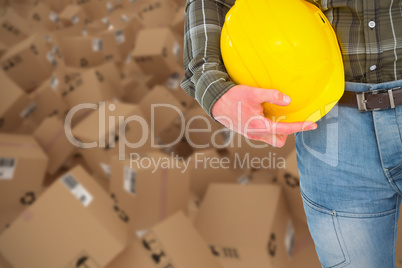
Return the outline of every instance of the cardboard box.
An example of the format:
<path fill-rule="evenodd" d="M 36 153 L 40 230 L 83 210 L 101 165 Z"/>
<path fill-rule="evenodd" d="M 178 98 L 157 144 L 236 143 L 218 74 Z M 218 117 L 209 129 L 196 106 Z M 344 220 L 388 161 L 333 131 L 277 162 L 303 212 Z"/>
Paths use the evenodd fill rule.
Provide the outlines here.
<path fill-rule="evenodd" d="M 143 245 L 141 241 L 137 238 L 135 238 L 128 247 L 113 260 L 106 268 L 125 268 L 129 267 L 150 268 L 155 268 L 154 262 Z"/>
<path fill-rule="evenodd" d="M 30 112 L 28 108 L 31 102 L 29 98 L 21 88 L 13 81 L 2 71 L 0 71 L 0 132 L 10 132 L 14 130 L 21 124 L 23 120 L 29 116 Z"/>
<path fill-rule="evenodd" d="M 8 48 L 9 47 L 0 41 L 0 58 L 2 57 L 7 50 Z"/>
<path fill-rule="evenodd" d="M 141 10 L 141 5 L 146 1 L 138 0 L 120 0 L 120 4 L 121 8 L 125 10 L 130 13 L 138 15 L 138 14 Z"/>
<path fill-rule="evenodd" d="M 105 17 L 114 11 L 113 10 L 114 6 L 112 0 L 73 0 L 73 4 L 80 6 L 81 6 L 91 19 L 95 20 L 104 18 Z"/>
<path fill-rule="evenodd" d="M 259 169 L 255 170 L 251 170 L 251 171 L 248 176 L 249 182 L 251 184 L 269 184 L 278 183 L 278 170 L 266 169 Z"/>
<path fill-rule="evenodd" d="M 8 76 L 26 92 L 30 92 L 39 86 L 46 79 L 50 77 L 52 70 L 52 65 L 47 58 L 47 53 L 48 55 L 46 40 L 41 36 L 35 34 L 11 48 L 4 54 L 0 60 L 1 65 Z"/>
<path fill-rule="evenodd" d="M 98 37 L 86 36 L 69 36 L 71 37 L 66 37 L 61 40 L 61 46 L 63 57 L 67 65 L 72 67 L 79 68 L 88 68 L 95 67 L 102 64 L 104 62 L 103 47 L 103 43 L 102 39 Z"/>
<path fill-rule="evenodd" d="M 174 4 L 175 2 L 178 7 L 182 7 L 186 5 L 186 0 L 173 0 Z"/>
<path fill-rule="evenodd" d="M 277 176 L 277 182 L 281 185 L 284 190 L 284 192 L 289 208 L 290 213 L 296 218 L 301 221 L 307 222 L 304 210 L 303 203 L 301 196 L 300 189 L 300 179 L 297 166 L 297 159 L 296 150 L 293 150 L 286 158 L 286 169 L 279 169 Z"/>
<path fill-rule="evenodd" d="M 296 219 L 293 221 L 295 230 L 295 240 L 293 256 L 291 261 L 289 267 L 306 268 L 320 268 L 322 267 L 318 258 L 317 254 L 315 250 L 314 242 L 309 232 L 308 227 L 306 223 Z"/>
<path fill-rule="evenodd" d="M 161 132 L 167 128 L 172 126 L 176 120 L 184 120 L 184 113 L 183 115 L 184 107 L 180 103 L 165 87 L 161 86 L 156 86 L 141 100 L 139 105 L 143 112 L 146 119 L 151 125 L 154 129 L 154 134 L 156 138 Z"/>
<path fill-rule="evenodd" d="M 256 141 L 245 138 L 243 135 L 230 131 L 227 137 L 227 146 L 225 147 L 228 151 L 234 165 L 233 168 L 242 170 L 253 169 L 282 169 L 286 166 L 286 162 L 285 158 L 295 149 L 295 140 L 293 135 L 288 136 L 286 144 L 281 148 L 275 147 L 261 141 Z"/>
<path fill-rule="evenodd" d="M 29 117 L 27 119 L 23 120 L 21 124 L 12 132 L 13 134 L 22 135 L 32 135 L 36 128 L 38 126 L 36 122 Z M 32 106 L 32 107 L 28 105 L 27 108 L 34 108 L 37 106 Z M 30 103 L 30 105 L 33 104 L 35 103 Z"/>
<path fill-rule="evenodd" d="M 31 33 L 31 28 L 28 22 L 22 18 L 12 9 L 7 9 L 7 10 L 4 16 L 0 17 L 0 26 L 1 24 L 0 33 L 0 41 L 4 44 L 9 47 L 13 46 L 29 37 Z"/>
<path fill-rule="evenodd" d="M 182 5 L 177 11 L 173 21 L 172 22 L 170 26 L 176 36 L 181 43 L 182 44 L 184 44 L 184 34 L 185 28 L 186 10 L 186 6 L 184 5 Z"/>
<path fill-rule="evenodd" d="M 1 254 L 1 251 L 0 253 L 0 267 L 3 268 L 14 268 Z"/>
<path fill-rule="evenodd" d="M 42 189 L 44 177 L 48 163 L 48 158 L 39 145 L 33 137 L 24 135 L 0 134 L 0 197 L 0 208 L 21 207 L 32 204 Z"/>
<path fill-rule="evenodd" d="M 292 221 L 287 209 L 284 196 L 280 187 L 276 185 L 245 185 L 211 184 L 198 212 L 194 225 L 209 245 L 212 252 L 224 267 L 245 267 L 270 267 L 274 268 L 289 267 L 293 249 L 294 233 Z"/>
<path fill-rule="evenodd" d="M 10 227 L 12 222 L 16 219 L 23 210 L 23 208 L 18 206 L 18 207 L 3 208 L 1 209 L 0 218 L 0 234 Z M 0 267 L 2 268 L 1 263 L 1 257 L 0 260 Z"/>
<path fill-rule="evenodd" d="M 63 39 L 69 37 L 74 37 L 81 36 L 83 30 L 81 25 L 77 24 L 72 26 L 57 30 L 50 32 L 45 36 L 48 40 L 48 44 L 53 46 L 54 45 L 58 46 L 61 50 L 63 47 Z"/>
<path fill-rule="evenodd" d="M 85 12 L 81 6 L 73 5 L 67 5 L 59 15 L 59 19 L 60 21 L 63 25 L 68 27 L 74 25 L 79 25 L 82 27 L 90 21 L 87 14 Z"/>
<path fill-rule="evenodd" d="M 191 190 L 201 201 L 204 197 L 209 185 L 212 183 L 236 183 L 241 175 L 241 173 L 236 171 L 232 169 L 228 158 L 223 157 L 214 149 L 207 149 L 203 150 L 195 151 L 190 157 L 190 162 L 192 167 L 191 172 Z"/>
<path fill-rule="evenodd" d="M 144 28 L 143 22 L 142 21 L 136 14 L 136 12 L 128 10 L 124 8 L 119 8 L 121 9 L 116 9 L 113 13 L 108 16 L 108 20 L 109 24 L 113 26 L 113 28 L 117 29 L 125 26 L 128 24 L 130 24 L 133 30 L 132 34 L 135 38 L 137 34 L 140 29 Z M 136 1 L 139 2 L 141 1 Z"/>
<path fill-rule="evenodd" d="M 55 173 L 51 175 L 48 173 L 46 174 L 44 182 L 44 187 L 48 187 L 54 183 L 59 177 L 63 175 L 70 170 L 76 167 L 76 166 L 80 166 L 86 171 L 92 175 L 95 180 L 97 179 L 95 178 L 91 172 L 91 170 L 88 166 L 81 154 L 79 153 L 77 148 L 75 148 L 75 150 L 73 154 L 65 161 L 60 169 Z"/>
<path fill-rule="evenodd" d="M 149 28 L 163 27 L 170 24 L 176 13 L 177 8 L 174 2 L 167 0 L 151 0 L 147 1 L 141 5 L 140 12 L 139 14 L 143 21 L 146 27 Z"/>
<path fill-rule="evenodd" d="M 156 138 L 157 143 L 159 147 L 163 152 L 187 159 L 193 152 L 193 149 L 187 142 L 184 138 L 184 132 L 178 125 L 173 125 L 173 126 L 162 131 Z"/>
<path fill-rule="evenodd" d="M 210 252 L 207 245 L 200 235 L 181 211 L 172 216 L 162 223 L 156 226 L 141 238 L 143 245 L 147 250 L 149 255 L 152 259 L 156 267 L 172 267 L 185 268 L 189 267 L 196 268 L 220 268 L 222 267 Z"/>
<path fill-rule="evenodd" d="M 42 2 L 38 2 L 31 11 L 28 17 L 28 22 L 32 28 L 33 31 L 39 33 L 45 33 L 59 28 L 60 26 L 58 14 L 54 11 L 47 5 Z"/>
<path fill-rule="evenodd" d="M 104 80 L 108 81 L 111 85 L 113 92 L 119 92 L 116 94 L 120 97 L 124 92 L 123 88 L 122 81 L 119 71 L 115 62 L 109 62 L 96 67 L 96 69 L 104 78 Z"/>
<path fill-rule="evenodd" d="M 9 5 L 8 9 L 9 9 L 13 10 L 16 14 L 22 18 L 22 19 L 27 20 L 31 10 L 33 9 L 35 5 L 35 1 L 9 1 Z"/>
<path fill-rule="evenodd" d="M 188 216 L 189 220 L 193 223 L 198 213 L 200 205 L 201 205 L 201 201 L 196 194 L 191 191 L 190 192 L 188 204 L 187 210 L 188 212 Z"/>
<path fill-rule="evenodd" d="M 198 107 L 191 109 L 186 112 L 185 119 L 186 124 L 185 126 L 186 132 L 185 137 L 188 143 L 196 149 L 202 149 L 211 148 L 224 147 L 226 142 L 228 130 L 221 124 L 215 121 L 208 116 L 205 112 L 202 107 L 198 106 Z"/>
<path fill-rule="evenodd" d="M 84 36 L 88 36 L 99 37 L 99 35 L 103 32 L 109 30 L 107 29 L 111 29 L 111 26 L 108 21 L 107 17 L 105 17 L 104 19 L 91 21 L 87 24 L 86 24 L 84 29 L 82 31 L 82 35 Z"/>
<path fill-rule="evenodd" d="M 131 159 L 120 161 L 116 157 L 112 158 L 112 175 L 110 187 L 110 191 L 115 197 L 117 206 L 131 218 L 130 228 L 137 231 L 150 228 L 154 225 L 162 221 L 169 216 L 181 210 L 186 212 L 189 194 L 190 176 L 190 172 L 185 172 L 186 168 L 183 161 L 179 159 L 175 159 L 168 155 L 158 152 L 153 152 L 147 154 L 137 155 L 133 155 Z"/>
<path fill-rule="evenodd" d="M 165 27 L 165 28 L 142 29 L 138 34 L 136 45 L 131 55 L 145 74 L 152 75 L 155 80 L 155 83 L 163 83 L 172 74 L 179 64 L 179 61 L 182 60 L 181 44 L 176 39 L 170 28 Z"/>
<path fill-rule="evenodd" d="M 53 10 L 58 13 L 62 12 L 67 6 L 72 4 L 74 0 L 53 1 L 55 0 L 42 0 L 40 1 L 46 4 Z"/>
<path fill-rule="evenodd" d="M 120 154 L 123 158 L 131 152 L 142 153 L 147 152 L 151 150 L 150 140 L 148 136 L 149 132 L 148 126 L 143 118 L 142 112 L 137 105 L 131 104 L 115 103 L 107 102 L 98 104 L 98 109 L 93 111 L 75 127 L 72 132 L 75 139 L 85 143 L 97 143 L 89 146 L 93 148 L 80 148 L 80 151 L 88 165 L 94 173 L 107 180 L 110 179 L 110 166 L 111 156 Z M 119 124 L 119 117 L 123 117 L 124 120 L 131 116 L 137 116 L 138 121 L 134 121 L 128 122 L 126 126 Z M 130 148 L 128 143 L 132 143 L 133 147 L 138 142 L 138 148 Z M 120 135 L 124 132 L 127 143 L 127 145 Z M 140 124 L 145 122 L 145 125 Z M 123 126 L 125 128 L 120 130 Z"/>
<path fill-rule="evenodd" d="M 72 156 L 75 151 L 76 147 L 67 139 L 65 131 L 63 122 L 56 117 L 52 116 L 45 119 L 38 127 L 35 131 L 33 135 L 43 150 L 47 155 L 49 159 L 49 163 L 47 169 L 47 173 L 51 174 L 55 174 L 63 165 L 68 158 Z"/>
<path fill-rule="evenodd" d="M 109 30 L 100 34 L 103 41 L 103 50 L 104 56 L 106 61 L 121 61 L 125 60 L 134 47 L 135 43 L 135 37 L 134 32 L 130 24 L 126 24 L 126 25 L 118 27 L 120 28 L 110 27 L 113 28 Z"/>
<path fill-rule="evenodd" d="M 39 124 L 46 118 L 50 116 L 55 116 L 63 120 L 68 109 L 66 104 L 62 98 L 60 93 L 56 90 L 59 82 L 53 78 L 47 80 L 43 82 L 41 86 L 31 93 L 29 96 L 32 102 L 36 104 L 36 108 L 32 113 L 30 117 L 34 121 Z"/>
<path fill-rule="evenodd" d="M 146 95 L 151 91 L 149 87 L 147 86 L 148 80 L 149 82 L 151 78 L 149 75 L 148 77 L 144 76 L 140 76 L 136 75 L 138 76 L 129 77 L 123 80 L 122 83 L 123 90 L 124 92 L 122 98 L 125 102 L 136 104 L 139 104 Z"/>
<path fill-rule="evenodd" d="M 153 76 L 145 76 L 141 69 L 138 65 L 133 59 L 131 55 L 130 55 L 124 60 L 126 61 L 116 63 L 121 75 L 122 80 L 127 79 L 141 77 L 147 77 L 151 78 Z"/>
<path fill-rule="evenodd" d="M 55 183 L 30 207 L 24 211 L 0 237 L 0 251 L 3 255 L 15 268 L 36 267 L 104 267 L 125 248 L 127 241 L 126 223 L 121 220 L 113 209 L 112 201 L 108 196 L 81 167 L 77 167 L 62 177 Z M 61 247 L 54 245 L 63 245 Z"/>
<path fill-rule="evenodd" d="M 115 100 L 120 99 L 120 92 L 118 88 L 115 88 L 113 82 L 107 74 L 108 68 L 102 68 L 102 66 L 98 66 L 100 67 L 90 69 L 88 70 L 70 73 L 72 78 L 70 82 L 64 86 L 61 93 L 64 100 L 69 108 L 72 108 L 80 104 L 86 103 L 90 103 L 95 104 L 102 101 Z"/>

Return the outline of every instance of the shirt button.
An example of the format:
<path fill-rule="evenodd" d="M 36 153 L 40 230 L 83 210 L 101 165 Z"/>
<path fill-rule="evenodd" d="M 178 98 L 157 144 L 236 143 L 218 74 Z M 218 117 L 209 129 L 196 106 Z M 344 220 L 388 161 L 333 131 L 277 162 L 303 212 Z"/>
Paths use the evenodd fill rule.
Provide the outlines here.
<path fill-rule="evenodd" d="M 368 24 L 368 25 L 370 28 L 374 28 L 376 24 L 374 21 L 370 21 Z"/>
<path fill-rule="evenodd" d="M 371 67 L 370 65 L 370 70 L 372 71 L 376 70 L 377 66 L 376 65 L 372 65 Z"/>

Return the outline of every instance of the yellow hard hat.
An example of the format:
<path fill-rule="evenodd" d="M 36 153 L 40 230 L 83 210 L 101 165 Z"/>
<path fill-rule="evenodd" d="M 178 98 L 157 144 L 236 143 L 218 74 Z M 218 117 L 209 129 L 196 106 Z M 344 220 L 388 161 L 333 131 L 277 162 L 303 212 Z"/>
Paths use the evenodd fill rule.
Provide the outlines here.
<path fill-rule="evenodd" d="M 344 92 L 344 73 L 342 57 L 336 36 L 332 27 L 323 13 L 314 5 L 302 0 L 237 0 L 226 16 L 221 36 L 221 51 L 224 64 L 230 77 L 235 83 L 239 84 L 268 89 L 276 89 L 290 96 L 292 100 L 291 104 L 287 106 L 279 106 L 267 103 L 263 103 L 265 116 L 277 122 L 317 121 L 333 108 Z"/>

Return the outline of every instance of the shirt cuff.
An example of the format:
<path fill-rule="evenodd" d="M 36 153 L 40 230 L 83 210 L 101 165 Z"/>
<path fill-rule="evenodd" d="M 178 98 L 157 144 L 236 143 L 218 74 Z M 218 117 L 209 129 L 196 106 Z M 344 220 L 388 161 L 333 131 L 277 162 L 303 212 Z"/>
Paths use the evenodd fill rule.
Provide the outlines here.
<path fill-rule="evenodd" d="M 196 92 L 195 98 L 201 106 L 213 120 L 218 121 L 213 118 L 212 113 L 212 108 L 216 101 L 230 89 L 236 85 L 232 80 L 231 82 L 229 75 L 225 72 L 220 71 L 216 70 L 209 70 L 201 75 L 197 83 L 195 92 Z"/>

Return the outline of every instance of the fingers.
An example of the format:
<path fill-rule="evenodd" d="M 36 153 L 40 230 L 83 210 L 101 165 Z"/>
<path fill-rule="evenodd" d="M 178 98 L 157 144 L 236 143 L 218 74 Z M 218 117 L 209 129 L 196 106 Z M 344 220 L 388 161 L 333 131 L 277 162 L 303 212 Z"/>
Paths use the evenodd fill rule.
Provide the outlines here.
<path fill-rule="evenodd" d="M 273 123 L 271 128 L 273 133 L 282 134 L 288 135 L 291 134 L 302 131 L 306 131 L 315 130 L 317 127 L 316 123 L 312 122 L 302 122 L 286 123 L 282 123 L 278 122 L 280 123 Z"/>
<path fill-rule="evenodd" d="M 290 97 L 278 91 L 279 90 L 270 89 L 252 88 L 254 92 L 254 96 L 253 96 L 259 103 L 263 103 L 265 102 L 270 103 L 281 106 L 285 106 L 289 105 L 291 101 Z"/>
<path fill-rule="evenodd" d="M 275 134 L 270 133 L 265 135 L 257 134 L 249 134 L 247 137 L 250 139 L 264 142 L 273 146 L 278 147 L 282 147 L 285 145 L 288 135 L 285 135 Z"/>
<path fill-rule="evenodd" d="M 262 116 L 253 116 L 246 122 L 244 130 L 245 134 L 251 134 L 259 136 L 264 135 L 270 133 L 277 134 L 288 135 L 292 134 L 296 132 L 313 130 L 317 128 L 316 123 L 312 122 L 296 122 L 292 123 L 278 122 L 274 122 L 269 119 Z"/>

